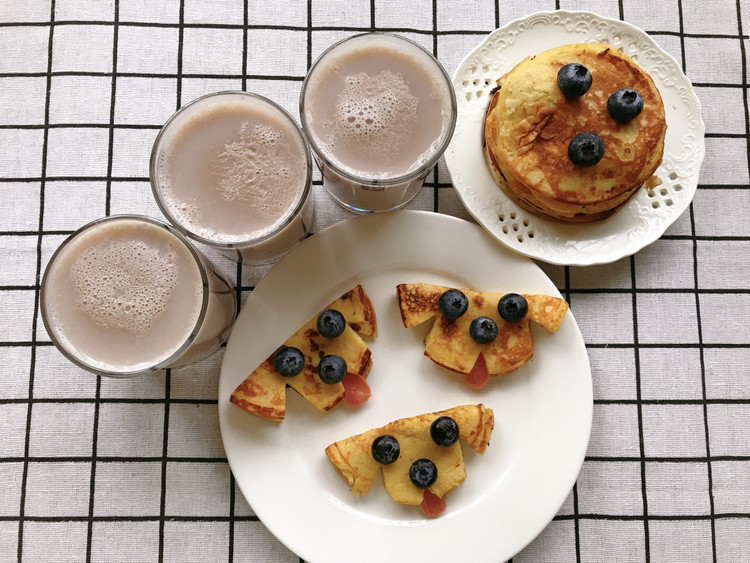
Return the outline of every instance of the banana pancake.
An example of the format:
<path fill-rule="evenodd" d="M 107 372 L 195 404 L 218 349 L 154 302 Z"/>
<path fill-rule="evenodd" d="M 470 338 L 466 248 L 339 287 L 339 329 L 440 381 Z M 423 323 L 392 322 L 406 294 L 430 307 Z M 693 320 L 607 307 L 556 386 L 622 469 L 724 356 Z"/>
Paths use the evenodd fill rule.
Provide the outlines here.
<path fill-rule="evenodd" d="M 469 289 L 458 290 L 466 297 L 466 311 L 456 318 L 451 318 L 442 312 L 440 304 L 441 296 L 449 290 L 457 290 L 443 286 L 424 283 L 410 283 L 397 285 L 398 301 L 404 326 L 408 328 L 417 326 L 432 319 L 433 323 L 425 338 L 424 354 L 436 363 L 450 370 L 468 376 L 467 381 L 471 386 L 480 387 L 486 383 L 488 377 L 510 373 L 533 358 L 533 347 L 529 322 L 533 321 L 553 332 L 557 331 L 568 309 L 568 303 L 561 298 L 540 294 L 523 294 L 527 309 L 522 319 L 509 321 L 501 317 L 498 307 L 499 301 L 507 294 Z M 477 342 L 471 335 L 471 323 L 479 317 L 487 317 L 497 325 L 496 337 L 492 341 L 484 343 Z M 486 367 L 483 380 L 476 372 L 480 357 Z"/>
<path fill-rule="evenodd" d="M 462 440 L 479 454 L 485 454 L 494 425 L 493 411 L 481 404 L 472 404 L 396 420 L 385 425 L 333 443 L 324 450 L 338 475 L 349 485 L 351 493 L 356 497 L 367 494 L 380 468 L 383 472 L 383 481 L 386 492 L 399 504 L 413 505 L 424 504 L 427 489 L 439 499 L 460 485 L 466 478 L 463 454 L 458 439 Z M 410 477 L 411 467 L 418 461 L 428 460 L 434 467 L 434 480 L 424 482 Z M 396 440 L 395 452 L 389 460 L 378 459 L 375 442 L 382 435 Z M 432 428 L 446 422 L 445 418 L 452 419 L 448 422 L 457 431 L 445 441 L 446 433 L 435 432 Z M 393 453 L 395 448 L 389 447 L 385 453 Z"/>
<path fill-rule="evenodd" d="M 286 410 L 286 387 L 291 387 L 319 410 L 328 411 L 345 399 L 354 405 L 369 398 L 369 388 L 364 380 L 371 368 L 372 360 L 370 350 L 360 335 L 377 336 L 377 326 L 374 308 L 364 288 L 358 285 L 327 306 L 325 311 L 338 311 L 344 318 L 343 330 L 335 338 L 321 335 L 318 325 L 319 314 L 308 321 L 279 347 L 238 386 L 230 396 L 230 401 L 247 412 L 271 420 L 279 422 L 284 419 Z M 319 364 L 328 355 L 338 356 L 345 361 L 346 374 L 343 380 L 334 383 L 324 382 L 319 374 Z M 301 352 L 300 371 L 294 375 L 282 375 L 277 368 L 274 361 L 280 351 L 290 347 Z"/>
<path fill-rule="evenodd" d="M 587 222 L 605 218 L 627 202 L 638 189 L 653 176 L 662 159 L 667 125 L 661 96 L 651 77 L 624 53 L 606 43 L 578 43 L 554 48 L 524 60 L 500 79 L 490 101 L 485 120 L 485 153 L 496 181 L 509 198 L 532 213 L 570 222 Z M 600 161 L 594 165 L 582 166 L 573 162 L 568 151 L 572 139 L 581 132 L 595 133 L 603 140 L 604 151 Z M 564 65 L 577 63 L 589 69 L 592 80 L 590 88 L 578 97 L 567 98 L 558 84 L 558 72 Z M 607 109 L 610 95 L 622 89 L 636 90 L 643 98 L 643 110 L 627 122 L 616 121 Z"/>

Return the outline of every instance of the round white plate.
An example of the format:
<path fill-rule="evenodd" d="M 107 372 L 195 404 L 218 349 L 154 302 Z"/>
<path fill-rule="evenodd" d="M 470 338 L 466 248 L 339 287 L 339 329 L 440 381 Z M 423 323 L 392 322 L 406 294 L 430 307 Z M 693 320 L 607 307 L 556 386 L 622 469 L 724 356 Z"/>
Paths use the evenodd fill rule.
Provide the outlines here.
<path fill-rule="evenodd" d="M 587 353 L 578 327 L 570 311 L 556 334 L 533 324 L 535 359 L 510 375 L 492 379 L 482 391 L 471 390 L 460 377 L 434 364 L 423 355 L 426 326 L 407 330 L 402 323 L 396 297 L 396 284 L 419 281 L 485 289 L 560 294 L 546 275 L 531 261 L 499 246 L 481 227 L 452 217 L 414 210 L 358 217 L 335 225 L 306 240 L 270 270 L 247 299 L 228 342 L 220 374 L 219 395 L 220 426 L 228 461 L 241 491 L 261 521 L 292 551 L 309 562 L 464 561 L 497 563 L 513 556 L 542 531 L 563 504 L 577 477 L 588 445 L 593 409 L 592 381 Z M 380 475 L 367 496 L 356 499 L 331 466 L 323 450 L 330 443 L 401 418 L 479 401 L 494 409 L 496 423 L 489 448 L 482 457 L 465 446 L 467 480 L 447 496 L 447 511 L 437 519 L 427 519 L 419 507 L 401 507 L 385 493 Z M 288 390 L 286 419 L 279 424 L 252 416 L 229 402 L 230 394 L 240 382 L 288 336 L 331 301 L 360 282 L 374 303 L 378 325 L 378 338 L 368 339 L 374 362 L 369 378 L 372 398 L 358 409 L 342 404 L 328 413 L 319 412 L 293 391 Z"/>
<path fill-rule="evenodd" d="M 660 48 L 647 34 L 632 25 L 588 12 L 541 12 L 515 21 L 489 34 L 460 64 L 453 77 L 458 103 L 458 120 L 453 138 L 445 154 L 445 161 L 455 187 L 468 211 L 499 241 L 518 253 L 553 264 L 582 266 L 612 262 L 635 253 L 658 238 L 687 209 L 696 191 L 700 167 L 704 157 L 704 128 L 699 101 L 677 62 Z M 560 45 L 594 41 L 606 42 L 626 53 L 651 75 L 663 98 L 668 126 L 663 161 L 656 173 L 663 183 L 652 190 L 642 188 L 623 208 L 605 220 L 583 225 L 567 224 L 537 217 L 516 205 L 498 188 L 486 165 L 482 147 L 484 116 L 495 81 L 526 57 Z"/>

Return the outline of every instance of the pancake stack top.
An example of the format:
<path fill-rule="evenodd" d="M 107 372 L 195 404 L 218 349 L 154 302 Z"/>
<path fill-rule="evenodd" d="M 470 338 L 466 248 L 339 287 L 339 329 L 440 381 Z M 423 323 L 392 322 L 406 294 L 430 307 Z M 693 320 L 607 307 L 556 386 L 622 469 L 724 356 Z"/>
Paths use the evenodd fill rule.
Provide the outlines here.
<path fill-rule="evenodd" d="M 492 172 L 503 191 L 520 206 L 537 215 L 570 222 L 591 222 L 607 217 L 627 202 L 642 185 L 653 176 L 662 159 L 667 125 L 661 96 L 651 77 L 624 53 L 604 43 L 581 43 L 561 46 L 525 59 L 499 80 L 488 108 L 485 123 L 485 147 Z M 595 133 L 603 140 L 604 152 L 600 161 L 590 167 L 573 163 L 568 153 L 571 140 L 581 132 Z M 592 79 L 591 86 L 582 96 L 567 98 L 558 84 L 557 76 L 560 69 L 569 63 L 577 63 L 589 69 Z M 637 116 L 623 123 L 611 117 L 607 106 L 610 95 L 621 89 L 636 90 L 643 98 L 643 109 Z"/>

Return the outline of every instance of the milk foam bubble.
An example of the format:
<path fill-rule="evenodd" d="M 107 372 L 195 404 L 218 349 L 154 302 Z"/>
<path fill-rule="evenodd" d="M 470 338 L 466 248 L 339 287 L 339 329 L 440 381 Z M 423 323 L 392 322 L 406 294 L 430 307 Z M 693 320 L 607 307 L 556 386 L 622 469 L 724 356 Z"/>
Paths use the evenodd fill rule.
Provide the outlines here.
<path fill-rule="evenodd" d="M 176 263 L 176 252 L 172 248 L 164 255 L 159 250 L 139 241 L 130 243 L 122 240 L 104 240 L 82 252 L 72 264 L 70 273 L 79 309 L 90 317 L 93 322 L 106 329 L 120 329 L 141 337 L 151 329 L 155 321 L 164 313 L 172 290 L 177 282 L 178 271 Z"/>
<path fill-rule="evenodd" d="M 417 110 L 419 99 L 413 95 L 401 74 L 386 70 L 372 76 L 362 73 L 346 77 L 344 88 L 338 96 L 332 123 L 335 133 L 329 136 L 328 151 L 333 154 L 336 150 L 336 144 L 357 143 L 361 148 L 378 160 L 387 162 L 400 154 L 409 144 L 414 130 L 418 122 Z"/>
<path fill-rule="evenodd" d="M 290 148 L 283 136 L 269 126 L 257 125 L 251 128 L 246 122 L 240 128 L 239 141 L 227 143 L 223 151 L 218 154 L 212 163 L 212 175 L 216 180 L 215 187 L 221 197 L 227 201 L 242 200 L 252 206 L 260 213 L 282 214 L 288 205 L 286 201 L 273 197 L 289 181 L 290 173 L 288 155 Z"/>

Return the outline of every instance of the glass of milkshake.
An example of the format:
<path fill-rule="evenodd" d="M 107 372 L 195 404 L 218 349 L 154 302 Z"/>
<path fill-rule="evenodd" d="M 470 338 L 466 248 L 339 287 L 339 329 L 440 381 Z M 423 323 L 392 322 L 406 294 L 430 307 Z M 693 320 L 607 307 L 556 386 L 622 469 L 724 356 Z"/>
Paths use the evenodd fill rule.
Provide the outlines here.
<path fill-rule="evenodd" d="M 313 219 L 311 192 L 312 158 L 303 134 L 293 118 L 277 104 L 259 95 L 237 90 L 206 95 L 185 105 L 166 122 L 156 139 L 151 153 L 150 176 L 153 193 L 160 208 L 171 224 L 193 240 L 223 250 L 248 262 L 260 264 L 273 262 L 307 236 Z"/>
<path fill-rule="evenodd" d="M 447 148 L 455 128 L 457 114 L 455 93 L 450 79 L 441 65 L 431 54 L 415 43 L 399 36 L 385 33 L 364 33 L 341 41 L 328 48 L 313 64 L 303 85 L 300 98 L 301 124 L 322 174 L 324 186 L 336 202 L 356 213 L 388 211 L 403 207 L 417 195 L 429 173 Z"/>
<path fill-rule="evenodd" d="M 228 336 L 235 318 L 236 297 L 228 282 L 217 274 L 209 262 L 174 228 L 151 218 L 133 215 L 116 215 L 91 222 L 72 234 L 53 254 L 42 280 L 40 305 L 43 322 L 53 343 L 73 363 L 95 374 L 116 377 L 130 377 L 150 373 L 161 369 L 182 367 L 208 357 L 218 349 Z"/>

